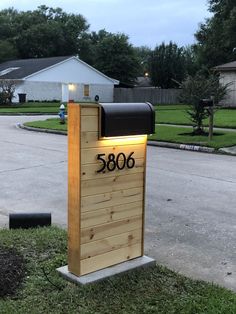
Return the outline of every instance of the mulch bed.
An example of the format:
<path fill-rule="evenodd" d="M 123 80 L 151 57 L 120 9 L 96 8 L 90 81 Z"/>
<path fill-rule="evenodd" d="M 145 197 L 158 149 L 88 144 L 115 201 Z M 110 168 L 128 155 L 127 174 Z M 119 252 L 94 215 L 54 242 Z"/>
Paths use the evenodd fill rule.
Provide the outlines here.
<path fill-rule="evenodd" d="M 23 256 L 16 251 L 15 249 L 2 247 L 0 245 L 0 297 L 12 296 L 15 295 L 23 280 L 25 275 L 25 262 Z"/>

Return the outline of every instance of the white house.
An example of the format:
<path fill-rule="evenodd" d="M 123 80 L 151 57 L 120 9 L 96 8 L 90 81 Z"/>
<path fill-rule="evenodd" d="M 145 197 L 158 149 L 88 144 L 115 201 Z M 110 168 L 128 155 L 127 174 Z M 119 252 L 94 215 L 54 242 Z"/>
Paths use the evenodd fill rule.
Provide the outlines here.
<path fill-rule="evenodd" d="M 0 80 L 12 80 L 16 81 L 16 88 L 14 101 L 18 101 L 18 94 L 26 94 L 26 100 L 55 100 L 66 101 L 70 100 L 79 101 L 93 101 L 99 97 L 99 101 L 106 102 L 113 102 L 114 85 L 120 84 L 118 81 L 109 77 L 87 64 L 75 56 L 65 57 L 39 58 L 31 59 L 13 60 L 0 64 Z"/>
<path fill-rule="evenodd" d="M 226 98 L 222 101 L 222 104 L 229 106 L 236 107 L 236 61 L 228 63 L 215 67 L 215 68 L 220 74 L 220 81 L 222 85 L 223 85 L 229 84 L 229 88 L 228 86 L 229 91 L 227 94 Z"/>

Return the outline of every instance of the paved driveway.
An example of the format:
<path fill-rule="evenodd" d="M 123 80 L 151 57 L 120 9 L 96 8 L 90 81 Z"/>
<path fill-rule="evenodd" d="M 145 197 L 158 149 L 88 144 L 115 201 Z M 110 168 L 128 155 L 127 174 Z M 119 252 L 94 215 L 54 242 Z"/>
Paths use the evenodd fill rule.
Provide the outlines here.
<path fill-rule="evenodd" d="M 146 239 L 145 248 L 146 254 L 155 257 L 158 262 L 182 273 L 195 278 L 213 281 L 236 291 L 236 157 L 183 151 L 156 147 L 148 147 L 146 214 Z M 66 227 L 67 195 L 67 136 L 31 132 L 14 127 L 17 122 L 40 119 L 39 117 L 0 117 L 0 226 L 7 226 L 9 212 L 30 211 L 51 211 L 54 223 Z"/>

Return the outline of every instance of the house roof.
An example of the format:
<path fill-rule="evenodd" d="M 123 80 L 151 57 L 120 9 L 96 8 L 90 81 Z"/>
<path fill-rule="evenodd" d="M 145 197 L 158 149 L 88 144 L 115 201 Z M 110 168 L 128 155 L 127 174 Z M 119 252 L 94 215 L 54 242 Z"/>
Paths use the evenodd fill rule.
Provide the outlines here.
<path fill-rule="evenodd" d="M 2 63 L 0 65 L 0 79 L 22 79 L 28 76 L 44 69 L 50 67 L 67 59 L 71 58 L 71 55 L 70 57 L 66 56 L 62 57 L 40 58 L 29 59 L 25 59 L 13 60 Z M 4 71 L 7 71 L 8 69 L 10 70 L 8 73 L 4 74 Z M 2 71 L 3 75 L 1 75 Z"/>
<path fill-rule="evenodd" d="M 136 82 L 137 82 L 136 87 L 151 87 L 153 86 L 151 82 L 151 79 L 148 77 L 142 76 L 144 77 L 137 77 Z"/>
<path fill-rule="evenodd" d="M 81 60 L 77 57 L 73 56 L 63 56 L 61 57 L 39 58 L 25 59 L 13 60 L 5 62 L 0 64 L 0 79 L 5 79 L 22 80 L 47 69 L 63 62 L 70 59 L 75 59 L 89 68 L 111 81 L 115 84 L 119 84 L 120 82 L 107 76 L 93 67 Z"/>
<path fill-rule="evenodd" d="M 232 61 L 234 62 L 231 62 L 217 66 L 213 69 L 215 69 L 221 71 L 229 71 L 236 70 L 236 61 Z"/>

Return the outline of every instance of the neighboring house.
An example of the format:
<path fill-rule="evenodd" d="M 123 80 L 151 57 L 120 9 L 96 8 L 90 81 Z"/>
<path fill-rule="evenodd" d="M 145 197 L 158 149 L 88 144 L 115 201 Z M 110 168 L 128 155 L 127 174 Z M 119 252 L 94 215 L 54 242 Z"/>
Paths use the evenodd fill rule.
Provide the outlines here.
<path fill-rule="evenodd" d="M 141 77 L 137 77 L 136 82 L 135 88 L 136 87 L 153 87 L 152 82 L 151 84 L 151 79 L 147 76 L 143 76 Z"/>
<path fill-rule="evenodd" d="M 106 102 L 113 102 L 114 85 L 119 84 L 119 81 L 110 78 L 84 62 L 75 56 L 40 58 L 16 60 L 8 61 L 0 64 L 0 80 L 12 80 L 16 81 L 16 88 L 14 101 L 18 102 L 18 94 L 26 94 L 26 100 L 55 100 L 66 101 L 70 100 L 79 101 L 94 101 L 96 96 L 99 96 L 99 101 Z"/>
<path fill-rule="evenodd" d="M 229 87 L 229 91 L 226 97 L 221 103 L 225 105 L 230 106 L 236 107 L 236 61 L 228 63 L 221 65 L 220 65 L 214 68 L 215 70 L 219 71 L 220 75 L 220 81 L 222 85 L 230 84 Z"/>

